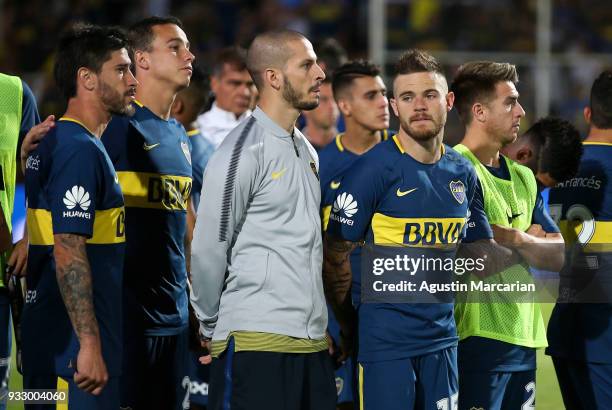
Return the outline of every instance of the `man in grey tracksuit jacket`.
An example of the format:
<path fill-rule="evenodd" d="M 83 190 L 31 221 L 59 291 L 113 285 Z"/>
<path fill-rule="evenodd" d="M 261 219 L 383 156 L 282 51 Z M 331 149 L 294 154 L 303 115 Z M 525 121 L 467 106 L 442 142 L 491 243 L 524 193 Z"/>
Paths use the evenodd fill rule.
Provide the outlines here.
<path fill-rule="evenodd" d="M 326 337 L 327 313 L 322 281 L 322 241 L 319 211 L 320 197 L 317 154 L 307 140 L 293 125 L 298 113 L 299 87 L 305 89 L 300 98 L 318 100 L 317 89 L 324 76 L 315 62 L 303 76 L 313 83 L 300 84 L 300 71 L 295 74 L 297 86 L 285 83 L 278 89 L 274 88 L 275 78 L 254 78 L 261 93 L 260 106 L 226 137 L 207 165 L 192 246 L 192 304 L 200 323 L 200 330 L 212 353 L 212 362 L 209 407 L 221 409 L 229 399 L 232 408 L 275 409 L 334 409 L 335 389 L 331 359 L 328 354 Z M 258 36 L 249 50 L 261 43 L 280 41 L 289 49 L 287 65 L 300 56 L 317 61 L 309 41 L 297 33 L 286 31 Z M 265 55 L 265 49 L 251 59 L 250 72 L 259 72 L 258 66 Z M 291 87 L 295 100 L 288 101 L 282 87 Z M 272 119 L 266 110 L 282 120 L 285 126 Z M 284 73 L 290 82 L 292 73 Z"/>

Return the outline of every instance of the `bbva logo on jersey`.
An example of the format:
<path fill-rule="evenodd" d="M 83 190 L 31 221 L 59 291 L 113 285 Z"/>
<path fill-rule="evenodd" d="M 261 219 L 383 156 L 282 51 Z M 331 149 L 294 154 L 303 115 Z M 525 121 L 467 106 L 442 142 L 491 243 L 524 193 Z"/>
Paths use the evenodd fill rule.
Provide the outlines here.
<path fill-rule="evenodd" d="M 350 218 L 357 213 L 358 209 L 357 202 L 351 194 L 344 192 L 336 197 L 332 207 L 332 211 L 333 211 L 330 215 L 330 219 L 352 226 L 355 222 Z M 346 217 L 339 215 L 337 215 L 342 211 Z"/>
<path fill-rule="evenodd" d="M 88 192 L 81 186 L 74 185 L 71 189 L 66 191 L 64 196 L 63 201 L 65 205 L 70 211 L 63 211 L 63 217 L 78 217 L 87 219 L 91 219 L 91 213 L 87 212 L 91 203 L 90 196 Z M 77 206 L 83 211 L 72 210 Z"/>

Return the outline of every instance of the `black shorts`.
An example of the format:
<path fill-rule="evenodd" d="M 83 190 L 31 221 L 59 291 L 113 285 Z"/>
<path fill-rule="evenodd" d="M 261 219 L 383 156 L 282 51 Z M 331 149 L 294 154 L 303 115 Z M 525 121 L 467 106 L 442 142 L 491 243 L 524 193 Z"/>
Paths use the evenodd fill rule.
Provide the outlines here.
<path fill-rule="evenodd" d="M 335 410 L 337 398 L 332 359 L 326 350 L 315 353 L 286 353 L 247 351 L 234 352 L 234 339 L 230 339 L 228 349 L 212 362 L 211 367 L 208 410 Z"/>
<path fill-rule="evenodd" d="M 189 408 L 188 345 L 188 329 L 177 335 L 161 336 L 149 336 L 130 334 L 125 338 L 123 357 L 123 372 L 120 379 L 121 399 L 121 407 L 136 410 L 160 409 L 169 410 L 180 410 Z"/>

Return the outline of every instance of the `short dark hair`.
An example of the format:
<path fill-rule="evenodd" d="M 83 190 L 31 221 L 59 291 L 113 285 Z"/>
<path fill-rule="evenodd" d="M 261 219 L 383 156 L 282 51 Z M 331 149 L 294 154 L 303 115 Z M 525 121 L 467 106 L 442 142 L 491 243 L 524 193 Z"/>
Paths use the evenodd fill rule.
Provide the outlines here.
<path fill-rule="evenodd" d="M 351 86 L 353 81 L 357 78 L 362 77 L 375 77 L 380 75 L 381 73 L 380 67 L 369 61 L 361 59 L 350 61 L 342 65 L 335 70 L 332 77 L 332 88 L 335 100 L 337 100 L 338 96 L 346 89 Z"/>
<path fill-rule="evenodd" d="M 486 103 L 495 95 L 496 84 L 500 82 L 509 81 L 515 84 L 518 83 L 518 75 L 515 65 L 508 63 L 499 63 L 488 61 L 477 61 L 473 62 L 469 62 L 459 67 L 457 74 L 451 86 L 451 90 L 455 96 L 455 100 L 454 104 L 460 117 L 465 124 L 469 124 L 472 120 L 471 111 L 473 104 L 479 101 Z"/>
<path fill-rule="evenodd" d="M 612 129 L 612 70 L 609 69 L 602 72 L 596 79 L 592 85 L 590 99 L 591 119 L 591 123 L 600 129 Z"/>
<path fill-rule="evenodd" d="M 317 55 L 318 61 L 324 63 L 325 67 L 326 76 L 331 76 L 337 69 L 348 61 L 348 56 L 346 51 L 336 39 L 332 38 L 325 38 L 320 43 L 316 44 L 314 48 Z"/>
<path fill-rule="evenodd" d="M 99 26 L 89 24 L 77 23 L 62 33 L 59 42 L 54 67 L 54 76 L 56 84 L 65 98 L 69 99 L 76 96 L 77 90 L 77 73 L 80 68 L 85 67 L 99 74 L 104 63 L 109 59 L 112 52 L 128 47 L 128 40 L 124 31 L 117 27 Z"/>
<path fill-rule="evenodd" d="M 179 92 L 188 100 L 190 105 L 194 106 L 198 112 L 201 112 L 207 105 L 210 98 L 210 91 L 211 93 L 209 77 L 199 66 L 194 65 L 190 83 L 188 87 Z"/>
<path fill-rule="evenodd" d="M 153 26 L 171 24 L 183 28 L 182 22 L 177 18 L 173 16 L 152 16 L 143 19 L 130 26 L 128 31 L 129 35 L 130 44 L 132 51 L 140 50 L 145 51 L 151 51 L 152 45 L 154 39 Z"/>
<path fill-rule="evenodd" d="M 395 77 L 402 75 L 425 72 L 432 72 L 444 75 L 442 68 L 438 61 L 433 56 L 428 53 L 418 49 L 410 49 L 402 54 L 395 65 L 394 71 Z"/>
<path fill-rule="evenodd" d="M 237 46 L 222 48 L 216 55 L 212 69 L 212 74 L 217 76 L 221 74 L 226 64 L 230 66 L 237 71 L 242 71 L 247 69 L 246 58 L 247 53 L 245 49 Z"/>
<path fill-rule="evenodd" d="M 561 182 L 571 178 L 576 175 L 579 165 L 583 150 L 581 137 L 579 131 L 568 121 L 555 117 L 547 117 L 541 119 L 535 123 L 527 130 L 523 136 L 528 138 L 538 153 L 537 160 L 537 172 L 548 172 L 556 181 Z"/>

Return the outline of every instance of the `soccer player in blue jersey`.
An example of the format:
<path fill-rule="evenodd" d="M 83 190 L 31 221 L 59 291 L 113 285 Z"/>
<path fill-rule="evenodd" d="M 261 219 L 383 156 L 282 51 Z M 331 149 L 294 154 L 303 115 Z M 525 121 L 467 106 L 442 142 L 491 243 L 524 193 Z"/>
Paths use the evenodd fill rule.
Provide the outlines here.
<path fill-rule="evenodd" d="M 401 129 L 392 139 L 379 143 L 362 156 L 344 173 L 332 210 L 327 231 L 323 272 L 327 295 L 341 326 L 344 350 L 348 351 L 354 335 L 351 299 L 348 295 L 352 276 L 360 275 L 358 269 L 348 261 L 350 252 L 363 241 L 369 245 L 379 245 L 420 250 L 428 247 L 443 248 L 457 245 L 461 239 L 468 216 L 481 227 L 479 235 L 488 242 L 492 236 L 485 219 L 481 201 L 474 199 L 478 181 L 471 165 L 456 152 L 442 143 L 447 113 L 452 108 L 454 96 L 450 93 L 440 66 L 433 57 L 419 50 L 409 50 L 399 59 L 393 84 L 394 98 L 390 101 L 395 114 L 399 117 Z M 456 409 L 458 388 L 456 356 L 457 337 L 454 323 L 452 303 L 363 303 L 353 295 L 358 317 L 358 352 L 359 394 L 362 409 Z M 363 278 L 371 276 L 373 272 L 363 271 Z"/>
<path fill-rule="evenodd" d="M 563 264 L 563 240 L 557 228 L 545 210 L 541 196 L 537 195 L 537 183 L 531 170 L 501 155 L 501 148 L 517 139 L 520 122 L 525 113 L 520 103 L 517 89 L 518 75 L 515 67 L 507 63 L 480 61 L 467 63 L 461 66 L 451 86 L 455 94 L 455 102 L 460 118 L 466 126 L 466 132 L 461 144 L 454 147 L 473 164 L 479 177 L 486 215 L 493 230 L 496 242 L 512 249 L 521 260 L 500 272 L 489 280 L 510 283 L 517 281 L 524 283 L 531 281 L 531 273 L 527 266 L 557 272 Z M 535 400 L 536 349 L 546 346 L 546 336 L 540 306 L 530 294 L 530 299 L 516 300 L 507 299 L 502 303 L 471 299 L 456 305 L 456 317 L 459 336 L 459 378 L 460 382 L 459 409 L 482 408 L 533 408 Z M 472 241 L 469 229 L 467 241 Z"/>
<path fill-rule="evenodd" d="M 569 179 L 575 175 L 578 169 L 582 152 L 582 145 L 580 133 L 573 124 L 563 119 L 555 117 L 547 117 L 539 120 L 535 123 L 513 143 L 502 148 L 501 152 L 513 160 L 531 169 L 535 176 L 540 189 L 547 187 L 554 187 L 557 183 Z"/>
<path fill-rule="evenodd" d="M 385 85 L 381 77 L 379 67 L 368 61 L 356 60 L 343 64 L 334 71 L 332 86 L 335 100 L 342 108 L 346 131 L 336 136 L 335 140 L 319 153 L 321 185 L 321 210 L 323 222 L 323 231 L 326 230 L 332 206 L 342 175 L 356 159 L 379 142 L 389 138 L 389 111 Z M 336 381 L 339 403 L 353 403 L 353 367 L 352 358 L 348 358 L 336 371 Z M 329 324 L 327 328 L 338 350 L 340 345 L 339 327 L 332 310 L 328 309 Z M 352 264 L 360 264 L 360 248 L 356 248 L 351 255 Z M 359 293 L 359 278 L 354 278 L 352 293 Z"/>
<path fill-rule="evenodd" d="M 170 116 L 171 106 L 177 92 L 187 87 L 191 78 L 194 56 L 189 50 L 189 43 L 179 20 L 173 17 L 149 17 L 130 27 L 129 37 L 137 79 L 141 85 L 132 106 L 135 116 L 128 118 L 114 116 L 101 138 L 114 166 L 126 201 L 127 233 L 126 255 L 124 269 L 124 355 L 121 388 L 121 405 L 136 408 L 183 408 L 188 404 L 189 383 L 186 367 L 188 358 L 187 345 L 187 277 L 184 239 L 186 235 L 188 204 L 192 185 L 191 174 L 190 144 L 184 128 Z M 34 147 L 51 124 L 39 124 L 37 132 L 30 132 L 24 143 L 24 147 Z"/>
<path fill-rule="evenodd" d="M 68 101 L 67 111 L 48 135 L 29 156 L 26 165 L 26 189 L 28 200 L 27 222 L 30 244 L 28 260 L 27 294 L 22 323 L 24 387 L 28 389 L 55 389 L 58 377 L 65 379 L 69 386 L 69 409 L 107 409 L 119 407 L 119 384 L 122 350 L 121 342 L 122 278 L 125 235 L 123 199 L 115 171 L 100 138 L 113 114 L 133 114 L 132 102 L 137 82 L 130 71 L 126 36 L 118 29 L 93 26 L 78 26 L 68 31 L 60 40 L 54 72 L 57 84 Z M 42 405 L 30 408 L 56 408 Z"/>
<path fill-rule="evenodd" d="M 172 107 L 171 115 L 184 126 L 190 139 L 193 182 L 190 205 L 197 211 L 201 193 L 203 174 L 209 159 L 215 149 L 213 144 L 203 137 L 196 123 L 197 116 L 207 104 L 210 88 L 207 78 L 199 68 L 194 66 L 194 70 L 188 88 L 182 90 L 177 94 Z M 189 367 L 190 389 L 190 410 L 197 410 L 208 404 L 208 398 L 209 366 L 201 365 L 198 359 L 204 354 L 199 342 L 199 324 L 190 308 L 190 348 L 191 358 Z M 195 224 L 195 213 L 188 213 L 188 222 L 186 244 L 186 256 L 189 257 L 189 252 L 193 231 Z M 186 267 L 189 273 L 189 259 Z"/>
<path fill-rule="evenodd" d="M 187 277 L 184 239 L 186 235 L 188 204 L 192 186 L 192 169 L 189 140 L 183 127 L 170 116 L 172 104 L 177 92 L 189 86 L 194 56 L 189 50 L 190 44 L 178 19 L 171 17 L 149 17 L 135 24 L 129 30 L 136 77 L 140 84 L 134 104 L 135 114 L 130 118 L 114 117 L 102 139 L 116 170 L 125 199 L 126 215 L 126 253 L 124 275 L 124 363 L 121 384 L 121 404 L 136 409 L 162 408 L 167 409 L 182 409 L 188 404 L 189 382 L 187 369 L 188 355 L 188 316 Z"/>
<path fill-rule="evenodd" d="M 12 337 L 11 326 L 11 312 L 8 285 L 4 279 L 4 274 L 7 267 L 10 274 L 19 276 L 25 274 L 28 242 L 26 233 L 20 241 L 16 243 L 11 252 L 6 252 L 10 249 L 12 228 L 11 220 L 14 203 L 17 148 L 18 143 L 34 125 L 40 122 L 35 99 L 29 87 L 22 79 L 0 73 L 0 91 L 4 97 L 0 103 L 0 108 L 5 116 L 3 130 L 0 134 L 0 144 L 3 154 L 0 160 L 0 198 L 2 217 L 4 221 L 2 228 L 3 246 L 0 255 L 0 323 L 0 365 L 0 410 L 4 410 L 6 406 L 10 368 L 11 342 Z M 13 317 L 18 313 L 13 311 Z M 18 322 L 13 324 L 19 326 Z"/>
<path fill-rule="evenodd" d="M 610 245 L 612 241 L 612 170 L 610 159 L 612 155 L 612 71 L 608 70 L 601 73 L 592 85 L 589 106 L 584 109 L 584 117 L 589 126 L 589 133 L 584 142 L 584 153 L 576 177 L 560 183 L 550 191 L 549 204 L 551 214 L 557 217 L 569 251 L 561 277 L 559 300 L 554 309 L 548 325 L 548 346 L 546 353 L 552 357 L 566 409 L 609 409 L 612 402 L 612 297 L 610 275 L 612 271 L 612 255 Z"/>
<path fill-rule="evenodd" d="M 369 61 L 361 60 L 355 60 L 342 65 L 334 72 L 332 85 L 334 98 L 340 109 L 346 126 L 346 131 L 335 136 L 335 140 L 321 151 L 319 156 L 321 167 L 320 177 L 321 177 L 323 228 L 327 226 L 336 191 L 339 187 L 342 174 L 351 166 L 353 162 L 379 142 L 391 137 L 388 130 L 390 117 L 388 105 L 387 90 L 380 73 L 380 68 Z"/>

